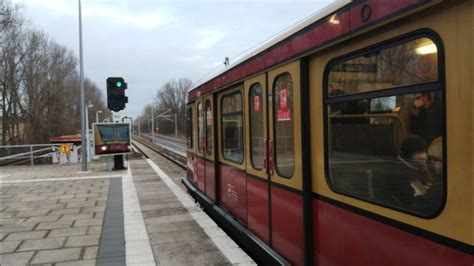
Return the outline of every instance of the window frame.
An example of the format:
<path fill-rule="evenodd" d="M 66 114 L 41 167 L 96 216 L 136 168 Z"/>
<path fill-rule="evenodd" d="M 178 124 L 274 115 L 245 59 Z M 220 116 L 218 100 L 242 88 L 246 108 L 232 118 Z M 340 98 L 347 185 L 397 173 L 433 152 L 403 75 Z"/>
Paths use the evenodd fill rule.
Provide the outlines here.
<path fill-rule="evenodd" d="M 244 101 L 243 96 L 241 90 L 237 90 L 226 94 L 223 94 L 220 98 L 220 111 L 221 117 L 220 121 L 221 125 L 221 133 L 220 131 L 221 136 L 220 141 L 221 139 L 220 148 L 222 156 L 222 159 L 233 163 L 239 164 L 243 164 L 245 156 L 245 151 L 244 128 Z M 224 147 L 224 123 L 223 119 L 225 116 L 229 116 L 236 115 L 236 114 L 240 114 L 242 121 L 241 133 L 242 139 L 242 159 L 239 161 L 235 161 L 226 157 L 225 158 Z M 224 114 L 223 109 L 223 101 L 226 97 L 230 97 L 236 95 L 240 95 L 241 101 L 240 100 L 241 106 L 241 111 L 238 111 Z"/>
<path fill-rule="evenodd" d="M 249 153 L 250 161 L 252 168 L 259 171 L 263 170 L 265 166 L 263 161 L 262 160 L 262 165 L 260 168 L 256 167 L 253 160 L 252 143 L 252 122 L 251 115 L 253 104 L 253 100 L 251 97 L 252 92 L 252 88 L 254 88 L 254 86 L 260 86 L 260 91 L 261 101 L 260 105 L 262 118 L 262 137 L 264 142 L 265 140 L 265 124 L 263 123 L 265 114 L 263 108 L 263 100 L 264 102 L 263 93 L 263 87 L 260 82 L 254 82 L 256 83 L 252 83 L 249 87 L 248 93 L 248 97 L 249 103 L 248 101 L 249 110 L 248 114 L 249 126 L 249 138 L 250 138 L 248 142 L 249 144 Z M 265 157 L 265 154 L 262 156 Z"/>
<path fill-rule="evenodd" d="M 200 113 L 199 110 L 199 105 L 201 105 L 201 111 L 203 114 L 203 119 L 204 121 L 203 105 L 204 105 L 202 101 L 200 99 L 196 104 L 196 112 L 197 128 L 196 126 L 197 132 L 197 152 L 200 153 L 204 154 L 204 139 L 203 141 L 204 132 L 203 123 L 200 123 L 199 118 Z M 199 130 L 201 126 L 202 128 L 202 133 L 200 137 L 199 133 Z"/>
<path fill-rule="evenodd" d="M 294 154 L 293 159 L 293 167 L 292 174 L 289 176 L 284 175 L 280 172 L 277 164 L 278 160 L 278 155 L 276 147 L 277 145 L 277 140 L 276 127 L 277 121 L 276 112 L 276 106 L 277 104 L 275 100 L 275 95 L 276 85 L 275 87 L 277 81 L 281 76 L 288 75 L 291 79 L 293 86 L 292 90 L 294 90 L 294 83 L 294 79 L 291 73 L 287 71 L 279 74 L 274 77 L 271 91 L 273 96 L 272 97 L 272 125 L 273 135 L 272 133 L 273 147 L 273 153 L 274 158 L 273 162 L 275 171 L 279 177 L 289 180 L 293 178 L 295 174 L 297 156 L 296 158 L 295 131 L 295 126 L 294 119 L 295 113 L 294 98 L 293 101 L 292 119 L 293 125 L 292 129 L 293 133 L 293 150 Z M 294 91 L 293 92 L 293 98 L 294 96 Z"/>
<path fill-rule="evenodd" d="M 371 204 L 424 219 L 432 219 L 440 215 L 446 206 L 447 196 L 447 179 L 448 167 L 447 163 L 448 159 L 447 155 L 446 104 L 445 56 L 445 51 L 442 39 L 436 32 L 430 29 L 420 29 L 394 37 L 334 58 L 328 61 L 324 69 L 323 78 L 322 90 L 324 130 L 324 171 L 326 183 L 332 192 L 362 201 Z M 442 179 L 443 195 L 438 209 L 432 213 L 428 214 L 424 214 L 386 204 L 352 194 L 346 192 L 336 187 L 331 183 L 331 179 L 329 163 L 329 124 L 328 104 L 344 102 L 366 99 L 369 100 L 376 98 L 428 92 L 437 92 L 438 90 L 442 95 L 441 105 L 442 119 L 441 123 L 443 151 L 443 174 Z M 329 97 L 328 92 L 330 70 L 334 65 L 371 53 L 399 45 L 420 38 L 429 38 L 437 46 L 438 68 L 438 77 L 437 81 L 390 88 L 354 94 Z"/>
<path fill-rule="evenodd" d="M 193 113 L 193 104 L 187 106 L 187 110 L 186 111 L 187 115 L 187 119 L 186 124 L 187 122 L 187 149 L 193 150 L 194 139 L 194 135 L 193 137 L 194 132 Z"/>
<path fill-rule="evenodd" d="M 214 138 L 213 134 L 214 122 L 213 114 L 214 112 L 212 102 L 210 98 L 204 100 L 204 111 L 203 109 L 205 119 L 204 120 L 204 124 L 205 140 L 203 149 L 203 153 L 208 156 L 211 156 L 212 154 L 214 143 Z M 211 118 L 212 124 L 209 126 L 207 123 L 208 115 L 207 110 L 207 106 L 208 102 L 211 109 Z M 211 136 L 210 141 L 210 143 L 208 141 L 209 135 Z M 208 127 L 210 127 L 209 133 L 208 131 Z M 209 150 L 209 144 L 211 147 Z"/>

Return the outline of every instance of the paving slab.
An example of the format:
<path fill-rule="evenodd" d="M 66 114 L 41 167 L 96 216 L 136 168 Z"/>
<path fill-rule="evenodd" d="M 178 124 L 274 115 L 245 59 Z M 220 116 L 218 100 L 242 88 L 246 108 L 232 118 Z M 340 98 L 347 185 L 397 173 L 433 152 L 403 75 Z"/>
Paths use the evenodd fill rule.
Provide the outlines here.
<path fill-rule="evenodd" d="M 6 241 L 15 240 L 23 240 L 40 239 L 44 238 L 48 231 L 44 230 L 46 231 L 36 231 L 20 232 L 10 233 L 6 239 L 5 238 Z"/>
<path fill-rule="evenodd" d="M 99 245 L 100 235 L 88 235 L 86 236 L 72 236 L 68 237 L 67 241 L 65 245 L 67 247 L 71 247 L 90 246 L 94 246 Z"/>
<path fill-rule="evenodd" d="M 57 262 L 71 261 L 75 261 L 79 260 L 81 252 L 81 248 L 63 248 L 65 249 L 47 250 L 37 252 L 32 261 L 30 262 L 33 264 L 37 264 Z"/>
<path fill-rule="evenodd" d="M 45 222 L 39 223 L 39 225 L 34 229 L 37 230 L 52 229 L 69 228 L 71 227 L 74 221 L 72 220 L 58 220 L 60 221 L 52 222 Z"/>
<path fill-rule="evenodd" d="M 99 246 L 94 246 L 90 247 L 86 247 L 84 252 L 83 259 L 95 259 L 97 258 L 98 250 Z"/>
<path fill-rule="evenodd" d="M 18 241 L 4 241 L 0 242 L 0 254 L 9 253 L 10 253 L 14 252 L 19 245 L 20 245 L 21 241 L 17 240 Z M 0 264 L 1 266 L 1 262 Z"/>
<path fill-rule="evenodd" d="M 25 240 L 18 249 L 18 251 L 29 251 L 34 250 L 53 249 L 57 249 L 63 247 L 64 244 L 66 239 L 65 237 L 62 237 L 58 238 L 43 239 L 31 240 Z"/>
<path fill-rule="evenodd" d="M 102 225 L 103 223 L 103 218 L 94 218 L 90 219 L 83 219 L 75 221 L 74 226 L 75 227 L 89 226 L 94 225 Z"/>
<path fill-rule="evenodd" d="M 29 252 L 20 252 L 5 254 L 0 254 L 0 264 L 3 266 L 13 266 L 17 265 L 21 266 L 23 265 L 27 265 L 31 258 L 35 252 L 31 251 Z"/>
<path fill-rule="evenodd" d="M 51 230 L 49 234 L 48 233 L 48 237 L 53 237 L 70 236 L 85 235 L 88 229 L 88 227 L 76 227 L 74 228 L 56 229 Z"/>

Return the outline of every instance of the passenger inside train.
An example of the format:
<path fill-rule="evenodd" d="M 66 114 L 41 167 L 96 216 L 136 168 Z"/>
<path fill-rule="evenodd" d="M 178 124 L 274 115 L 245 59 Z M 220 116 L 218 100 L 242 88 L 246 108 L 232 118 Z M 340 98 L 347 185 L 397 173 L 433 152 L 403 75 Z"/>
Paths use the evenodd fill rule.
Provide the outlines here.
<path fill-rule="evenodd" d="M 332 65 L 328 72 L 328 94 L 327 98 L 329 158 L 328 163 L 328 178 L 333 190 L 346 195 L 421 216 L 435 215 L 442 205 L 444 186 L 442 160 L 443 137 L 442 112 L 442 94 L 440 89 L 425 90 L 420 88 L 421 92 L 404 93 L 396 88 L 406 85 L 423 84 L 436 81 L 438 77 L 436 49 L 428 54 L 420 53 L 418 48 L 433 45 L 432 41 L 426 38 L 421 38 L 357 57 L 352 57 Z M 374 95 L 374 91 L 382 92 Z"/>

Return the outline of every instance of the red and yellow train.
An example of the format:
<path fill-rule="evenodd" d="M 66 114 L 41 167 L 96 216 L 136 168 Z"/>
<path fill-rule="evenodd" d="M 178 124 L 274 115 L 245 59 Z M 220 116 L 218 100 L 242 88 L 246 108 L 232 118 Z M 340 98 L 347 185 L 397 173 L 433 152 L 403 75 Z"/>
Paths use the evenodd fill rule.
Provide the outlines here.
<path fill-rule="evenodd" d="M 413 0 L 388 1 L 361 0 L 357 1 L 337 1 L 320 13 L 311 17 L 210 80 L 196 86 L 188 95 L 188 170 L 183 182 L 190 193 L 213 218 L 261 264 L 330 265 L 474 265 L 474 259 L 474 73 L 474 0 L 445 1 Z"/>

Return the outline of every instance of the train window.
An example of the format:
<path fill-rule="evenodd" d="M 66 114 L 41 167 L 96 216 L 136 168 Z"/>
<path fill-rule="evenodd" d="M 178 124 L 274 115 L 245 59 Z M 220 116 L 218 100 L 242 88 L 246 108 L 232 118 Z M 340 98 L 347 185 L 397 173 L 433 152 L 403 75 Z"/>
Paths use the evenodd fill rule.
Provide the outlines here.
<path fill-rule="evenodd" d="M 120 141 L 128 141 L 130 140 L 129 133 L 130 130 L 129 125 L 119 125 L 121 126 L 116 126 L 117 138 Z"/>
<path fill-rule="evenodd" d="M 198 118 L 198 126 L 197 124 L 198 132 L 198 149 L 201 153 L 203 150 L 203 111 L 202 104 L 200 101 L 197 106 Z"/>
<path fill-rule="evenodd" d="M 404 42 L 385 49 L 382 49 L 354 57 L 331 65 L 329 69 L 329 82 L 328 91 L 330 97 L 345 95 L 412 85 L 436 81 L 438 76 L 438 58 L 437 47 L 431 39 L 427 38 L 417 38 L 417 39 Z"/>
<path fill-rule="evenodd" d="M 289 73 L 285 73 L 276 78 L 273 89 L 274 101 L 273 107 L 274 127 L 274 146 L 276 171 L 281 177 L 290 178 L 293 176 L 295 160 L 294 147 L 294 122 L 293 115 L 294 111 L 293 106 L 293 81 Z"/>
<path fill-rule="evenodd" d="M 330 73 L 335 69 L 342 70 L 341 63 L 334 65 L 329 64 L 324 80 L 329 92 L 332 84 L 342 84 L 325 98 L 326 105 L 327 177 L 331 188 L 336 192 L 425 218 L 434 217 L 442 208 L 445 195 L 445 171 L 443 165 L 444 135 L 444 102 L 441 83 L 432 80 L 443 80 L 437 76 L 438 57 L 436 53 L 441 48 L 429 39 L 423 37 L 382 50 L 375 50 L 344 62 L 366 63 L 363 58 L 380 58 L 370 63 L 375 64 L 374 68 L 345 65 L 346 75 Z M 429 62 L 436 70 L 426 66 L 422 74 L 416 65 L 422 56 L 426 56 L 425 62 Z M 368 84 L 373 89 L 387 89 L 382 91 L 370 92 L 359 95 L 349 95 L 357 92 L 361 92 L 360 88 Z M 385 73 L 393 70 L 392 74 Z"/>
<path fill-rule="evenodd" d="M 228 95 L 223 96 L 221 101 L 222 121 L 222 137 L 223 157 L 228 160 L 238 163 L 243 163 L 243 125 L 242 102 L 242 97 L 240 92 L 236 92 Z"/>
<path fill-rule="evenodd" d="M 210 100 L 206 100 L 205 104 L 206 120 L 206 127 L 205 125 L 206 131 L 206 141 L 205 145 L 206 149 L 208 155 L 210 155 L 212 151 L 212 123 L 213 117 L 212 119 L 213 114 Z"/>
<path fill-rule="evenodd" d="M 101 125 L 98 127 L 101 139 L 105 142 L 115 141 L 115 133 L 114 126 Z"/>
<path fill-rule="evenodd" d="M 263 154 L 264 150 L 263 143 L 264 139 L 263 132 L 263 118 L 262 87 L 258 82 L 250 87 L 249 98 L 249 103 L 250 111 L 249 109 L 250 132 L 250 155 L 252 166 L 256 169 L 260 170 L 263 166 Z"/>
<path fill-rule="evenodd" d="M 187 111 L 187 146 L 188 148 L 192 148 L 193 144 L 193 131 L 192 114 L 192 110 L 193 110 L 190 106 Z"/>

